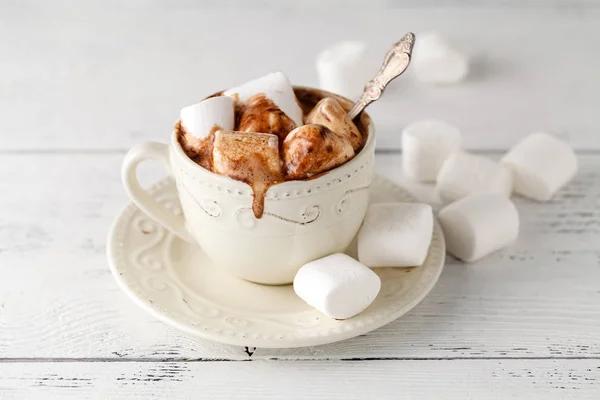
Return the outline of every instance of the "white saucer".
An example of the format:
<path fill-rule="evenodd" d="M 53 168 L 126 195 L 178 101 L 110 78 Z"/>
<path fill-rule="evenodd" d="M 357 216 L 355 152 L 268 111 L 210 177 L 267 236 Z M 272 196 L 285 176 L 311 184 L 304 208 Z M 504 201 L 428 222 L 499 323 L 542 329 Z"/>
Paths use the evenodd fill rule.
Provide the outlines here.
<path fill-rule="evenodd" d="M 333 320 L 312 309 L 296 296 L 291 286 L 265 286 L 240 280 L 213 265 L 200 248 L 182 241 L 150 219 L 134 205 L 129 205 L 113 224 L 108 240 L 108 256 L 111 269 L 121 288 L 141 307 L 163 321 L 184 331 L 215 341 L 234 345 L 278 348 L 310 346 L 334 342 L 354 337 L 376 329 L 398 318 L 413 308 L 430 292 L 441 273 L 445 257 L 445 245 L 440 226 L 436 223 L 427 259 L 422 267 L 408 268 L 375 268 L 382 281 L 381 291 L 374 302 L 362 313 L 348 320 Z M 414 198 L 403 189 L 381 177 L 375 176 L 371 191 L 371 202 L 414 202 Z M 165 179 L 154 186 L 150 191 L 153 197 L 175 213 L 181 213 L 173 180 Z M 353 243 L 347 254 L 354 255 L 357 247 Z"/>

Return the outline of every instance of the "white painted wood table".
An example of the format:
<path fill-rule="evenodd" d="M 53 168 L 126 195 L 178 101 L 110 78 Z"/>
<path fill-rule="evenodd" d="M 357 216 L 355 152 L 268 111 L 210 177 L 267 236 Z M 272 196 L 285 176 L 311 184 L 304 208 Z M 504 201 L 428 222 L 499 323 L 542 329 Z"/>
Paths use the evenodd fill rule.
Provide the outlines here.
<path fill-rule="evenodd" d="M 149 139 L 165 141 L 178 108 L 213 90 L 277 67 L 287 70 L 296 82 L 314 84 L 311 62 L 294 57 L 292 53 L 315 55 L 318 36 L 309 30 L 304 37 L 289 33 L 302 27 L 306 17 L 319 18 L 318 10 L 225 11 L 186 2 L 73 3 L 8 1 L 0 3 L 0 395 L 0 399 L 103 398 L 345 398 L 349 399 L 454 398 L 599 399 L 600 393 L 600 124 L 597 113 L 600 103 L 599 10 L 585 1 L 557 9 L 403 9 L 374 7 L 383 23 L 358 24 L 361 9 L 328 16 L 323 28 L 332 40 L 358 35 L 383 48 L 397 30 L 438 28 L 456 37 L 472 52 L 499 47 L 502 51 L 488 53 L 486 73 L 460 87 L 434 90 L 411 84 L 387 95 L 391 99 L 374 106 L 373 115 L 380 120 L 380 151 L 376 158 L 378 172 L 408 187 L 419 199 L 436 202 L 430 187 L 410 183 L 401 176 L 398 131 L 413 117 L 433 116 L 448 119 L 464 129 L 468 146 L 496 158 L 515 140 L 535 128 L 553 130 L 579 148 L 580 172 L 552 201 L 540 204 L 516 198 L 523 225 L 518 243 L 468 266 L 450 258 L 435 289 L 409 314 L 383 328 L 357 338 L 325 346 L 283 350 L 226 346 L 188 336 L 145 314 L 119 290 L 107 267 L 105 240 L 111 221 L 128 202 L 120 182 L 120 162 L 130 144 Z M 266 54 L 252 41 L 237 53 L 221 50 L 237 45 L 239 37 L 228 29 L 220 39 L 202 39 L 224 20 L 240 23 L 248 19 L 256 22 L 256 30 L 248 29 L 245 38 L 291 44 L 276 54 Z M 549 65 L 551 43 L 556 44 L 566 59 Z M 157 167 L 142 170 L 146 183 L 161 175 Z M 506 34 L 522 41 L 516 48 L 499 39 Z M 272 38 L 265 24 L 273 23 L 282 33 Z M 346 26 L 359 26 L 352 35 Z"/>

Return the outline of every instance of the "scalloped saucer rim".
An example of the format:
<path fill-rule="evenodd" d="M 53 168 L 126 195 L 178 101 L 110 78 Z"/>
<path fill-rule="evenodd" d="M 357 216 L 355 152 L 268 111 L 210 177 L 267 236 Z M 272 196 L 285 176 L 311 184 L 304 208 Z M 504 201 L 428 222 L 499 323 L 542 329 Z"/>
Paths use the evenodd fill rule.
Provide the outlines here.
<path fill-rule="evenodd" d="M 442 271 L 445 259 L 445 244 L 441 229 L 436 220 L 432 242 L 426 261 L 422 266 L 410 268 L 374 268 L 382 280 L 382 289 L 374 302 L 362 313 L 348 320 L 332 320 L 309 307 L 296 297 L 291 286 L 266 286 L 247 282 L 231 276 L 221 269 L 214 267 L 199 247 L 180 240 L 148 217 L 131 203 L 121 213 L 113 223 L 108 236 L 107 252 L 111 271 L 120 287 L 136 304 L 160 320 L 183 331 L 214 341 L 233 345 L 272 348 L 288 348 L 320 345 L 340 341 L 364 334 L 392 322 L 412 309 L 432 290 Z M 389 201 L 414 202 L 415 198 L 404 189 L 383 177 L 374 175 L 370 203 Z M 176 215 L 181 213 L 174 183 L 169 177 L 155 184 L 148 192 Z M 347 253 L 354 256 L 356 250 L 354 241 Z"/>

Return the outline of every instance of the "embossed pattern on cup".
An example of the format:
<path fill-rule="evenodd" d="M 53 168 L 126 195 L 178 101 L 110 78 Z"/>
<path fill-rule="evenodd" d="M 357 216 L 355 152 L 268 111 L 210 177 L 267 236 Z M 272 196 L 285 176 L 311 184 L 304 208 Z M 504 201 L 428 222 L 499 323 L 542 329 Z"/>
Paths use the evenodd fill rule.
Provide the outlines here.
<path fill-rule="evenodd" d="M 257 220 L 252 213 L 252 190 L 247 184 L 216 174 L 197 165 L 184 152 L 179 143 L 177 130 L 172 133 L 168 156 L 170 171 L 175 179 L 185 218 L 185 234 L 177 233 L 189 240 L 188 233 L 214 262 L 236 276 L 250 281 L 267 284 L 290 284 L 300 266 L 310 261 L 334 253 L 344 251 L 357 232 L 365 215 L 373 172 L 375 140 L 375 129 L 367 115 L 361 121 L 366 121 L 367 140 L 360 152 L 349 162 L 314 179 L 302 181 L 289 181 L 271 187 L 267 192 L 263 217 Z M 132 199 L 151 216 L 156 210 L 152 207 L 143 208 L 132 194 Z M 343 105 L 349 109 L 353 105 L 350 101 L 342 98 Z M 332 94 L 311 88 L 322 97 Z M 128 172 L 124 164 L 124 176 Z"/>

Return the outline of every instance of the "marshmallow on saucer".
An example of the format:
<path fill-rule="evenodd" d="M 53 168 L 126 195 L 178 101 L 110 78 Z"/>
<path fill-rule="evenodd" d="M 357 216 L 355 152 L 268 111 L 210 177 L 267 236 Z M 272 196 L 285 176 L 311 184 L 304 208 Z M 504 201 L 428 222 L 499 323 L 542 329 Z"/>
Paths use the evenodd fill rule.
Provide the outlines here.
<path fill-rule="evenodd" d="M 321 88 L 328 91 L 350 98 L 357 97 L 361 92 L 365 83 L 371 78 L 370 74 L 374 74 L 376 71 L 369 71 L 366 55 L 367 46 L 365 42 L 357 41 L 344 41 L 333 45 L 320 53 L 317 58 L 316 63 L 316 67 Z"/>
<path fill-rule="evenodd" d="M 355 151 L 362 145 L 363 140 L 362 135 L 345 110 L 337 100 L 331 97 L 326 97 L 318 102 L 306 117 L 306 124 L 317 124 L 322 125 L 337 133 L 348 137 Z"/>
<path fill-rule="evenodd" d="M 406 175 L 414 180 L 423 181 L 435 181 L 438 173 L 442 165 L 448 156 L 459 151 L 461 146 L 462 141 L 460 131 L 453 126 L 441 121 L 431 120 L 422 120 L 409 125 L 402 131 L 402 156 L 403 168 Z"/>
<path fill-rule="evenodd" d="M 438 219 L 443 229 L 447 248 L 452 255 L 467 262 L 472 262 L 512 243 L 517 238 L 519 229 L 519 218 L 517 210 L 511 200 L 500 194 L 480 194 L 463 198 L 443 208 L 438 215 Z"/>
<path fill-rule="evenodd" d="M 512 189 L 512 175 L 510 170 L 501 164 L 484 157 L 461 152 L 448 156 L 441 168 L 438 174 L 436 188 L 440 198 L 446 201 L 453 201 L 472 194 L 485 193 L 497 193 L 502 194 L 506 197 L 510 196 Z"/>
<path fill-rule="evenodd" d="M 354 156 L 354 151 L 349 138 L 331 130 L 323 125 L 311 124 L 307 124 L 299 127 L 290 132 L 283 143 L 283 167 L 288 178 L 295 179 L 304 179 L 329 170 L 343 164 Z"/>
<path fill-rule="evenodd" d="M 291 84 L 287 77 L 281 72 L 274 72 L 259 78 L 251 81 L 237 87 L 226 90 L 223 95 L 231 97 L 239 103 L 243 104 L 251 97 L 257 94 L 263 94 L 272 101 L 298 126 L 302 125 L 303 121 L 303 113 L 298 103 Z"/>
<path fill-rule="evenodd" d="M 515 192 L 529 198 L 540 201 L 548 200 L 577 173 L 578 165 L 577 158 L 573 150 L 565 143 L 554 137 L 544 133 L 533 133 L 514 146 L 502 159 L 502 163 L 507 166 L 513 171 Z"/>
<path fill-rule="evenodd" d="M 369 206 L 362 226 L 358 234 L 358 258 L 360 262 L 370 267 L 398 267 L 421 266 L 425 260 L 432 239 L 433 229 L 433 215 L 431 205 L 417 203 L 382 203 Z"/>
<path fill-rule="evenodd" d="M 186 107 L 181 110 L 181 125 L 185 132 L 197 139 L 203 139 L 218 129 L 222 129 L 229 130 L 234 129 L 235 114 L 233 101 L 230 97 L 220 96 L 204 99 L 199 103 Z"/>
<path fill-rule="evenodd" d="M 418 79 L 424 82 L 434 84 L 454 83 L 462 80 L 468 74 L 468 62 L 466 57 L 461 52 L 454 48 L 440 35 L 434 32 L 430 33 L 419 34 L 412 53 L 411 64 L 411 68 Z"/>
<path fill-rule="evenodd" d="M 358 314 L 368 307 L 376 297 L 381 287 L 381 281 L 377 274 L 351 257 L 341 253 L 337 253 L 311 262 L 302 266 L 294 278 L 293 287 L 297 295 L 308 304 L 329 317 L 337 319 L 348 319 Z"/>

